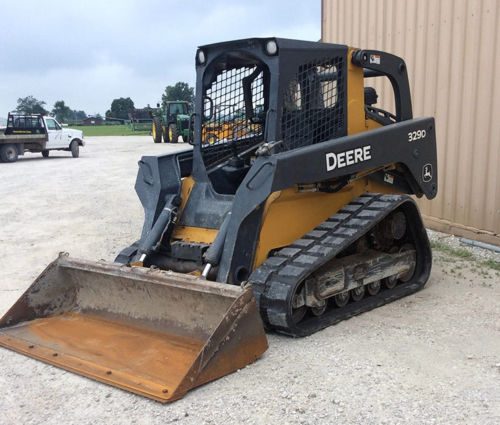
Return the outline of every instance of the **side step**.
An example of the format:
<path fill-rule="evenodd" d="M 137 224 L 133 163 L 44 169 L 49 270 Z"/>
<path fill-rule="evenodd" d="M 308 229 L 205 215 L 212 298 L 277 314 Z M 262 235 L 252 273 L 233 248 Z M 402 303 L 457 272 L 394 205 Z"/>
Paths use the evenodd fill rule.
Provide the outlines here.
<path fill-rule="evenodd" d="M 77 260 L 63 254 L 53 261 L 0 321 L 0 345 L 59 367 L 162 402 L 169 402 L 180 398 L 190 389 L 235 371 L 256 360 L 268 347 L 267 340 L 251 289 L 202 280 L 193 276 L 143 268 L 132 268 L 115 264 Z"/>

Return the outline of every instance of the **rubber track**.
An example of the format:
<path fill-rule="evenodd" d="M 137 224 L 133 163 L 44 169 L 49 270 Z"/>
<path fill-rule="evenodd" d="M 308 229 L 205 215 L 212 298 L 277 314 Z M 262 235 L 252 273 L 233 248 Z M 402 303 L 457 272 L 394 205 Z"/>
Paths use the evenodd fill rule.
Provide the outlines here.
<path fill-rule="evenodd" d="M 277 252 L 252 273 L 249 280 L 253 287 L 255 297 L 260 309 L 261 315 L 267 328 L 295 337 L 306 336 L 326 327 L 408 295 L 422 288 L 426 284 L 420 279 L 413 279 L 406 283 L 400 283 L 393 289 L 383 289 L 375 296 L 366 295 L 363 299 L 357 302 L 352 301 L 343 308 L 331 308 L 319 317 L 310 316 L 296 325 L 291 318 L 291 307 L 292 297 L 296 287 L 313 272 L 336 256 L 365 234 L 390 213 L 405 202 L 414 202 L 410 197 L 403 195 L 364 194 L 342 208 L 339 212 L 293 243 Z"/>

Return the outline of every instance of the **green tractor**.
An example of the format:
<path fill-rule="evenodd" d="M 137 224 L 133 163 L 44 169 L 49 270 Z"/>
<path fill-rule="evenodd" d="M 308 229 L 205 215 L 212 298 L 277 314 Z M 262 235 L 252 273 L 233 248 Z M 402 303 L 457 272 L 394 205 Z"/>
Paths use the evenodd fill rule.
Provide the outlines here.
<path fill-rule="evenodd" d="M 178 143 L 178 136 L 182 136 L 183 141 L 189 143 L 190 139 L 189 125 L 190 121 L 190 103 L 186 101 L 167 101 L 162 108 L 158 103 L 157 110 L 152 113 L 152 136 L 155 143 L 162 143 L 162 138 L 165 143 Z"/>

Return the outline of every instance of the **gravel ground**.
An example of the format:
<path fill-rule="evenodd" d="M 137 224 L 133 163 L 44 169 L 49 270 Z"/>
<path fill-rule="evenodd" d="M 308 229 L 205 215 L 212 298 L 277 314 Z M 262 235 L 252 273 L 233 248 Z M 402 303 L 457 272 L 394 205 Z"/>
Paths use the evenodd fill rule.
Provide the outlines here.
<path fill-rule="evenodd" d="M 310 337 L 296 340 L 269 334 L 270 348 L 260 361 L 238 372 L 191 392 L 183 399 L 170 405 L 163 405 L 52 367 L 0 348 L 0 424 L 88 424 L 101 423 L 166 424 L 170 423 L 193 424 L 330 424 L 335 423 L 368 424 L 500 424 L 500 272 L 488 267 L 482 258 L 455 253 L 439 245 L 435 250 L 434 268 L 428 286 L 419 293 L 329 328 Z M 184 147 L 153 144 L 149 137 L 90 137 L 78 160 L 70 158 L 68 153 L 60 153 L 43 160 L 40 155 L 28 155 L 15 164 L 0 164 L 0 271 L 0 314 L 4 313 L 59 251 L 68 251 L 75 257 L 112 260 L 119 250 L 137 238 L 142 224 L 142 209 L 133 190 L 139 155 L 167 152 Z M 435 233 L 432 238 L 447 240 Z"/>
<path fill-rule="evenodd" d="M 428 230 L 428 234 L 431 242 L 439 245 L 444 244 L 453 251 L 457 251 L 468 252 L 474 259 L 481 260 L 491 260 L 496 262 L 500 262 L 500 252 L 499 252 L 493 248 L 500 248 L 487 244 L 492 249 L 484 249 L 465 243 L 463 238 L 440 232 Z"/>

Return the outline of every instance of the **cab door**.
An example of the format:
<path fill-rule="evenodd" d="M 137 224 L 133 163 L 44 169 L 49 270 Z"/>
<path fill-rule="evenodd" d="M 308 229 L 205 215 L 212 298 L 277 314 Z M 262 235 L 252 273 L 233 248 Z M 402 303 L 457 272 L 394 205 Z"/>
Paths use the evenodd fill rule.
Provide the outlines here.
<path fill-rule="evenodd" d="M 62 134 L 63 132 L 61 126 L 52 118 L 45 118 L 45 121 L 48 133 L 48 141 L 46 147 L 49 149 L 65 147 L 64 142 L 62 139 Z"/>

